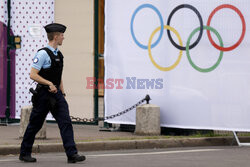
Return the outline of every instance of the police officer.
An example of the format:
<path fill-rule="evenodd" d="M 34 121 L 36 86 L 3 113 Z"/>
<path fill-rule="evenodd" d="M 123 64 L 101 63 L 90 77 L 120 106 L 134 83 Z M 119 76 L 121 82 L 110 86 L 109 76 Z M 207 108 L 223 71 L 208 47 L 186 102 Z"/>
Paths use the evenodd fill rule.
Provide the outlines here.
<path fill-rule="evenodd" d="M 25 162 L 36 162 L 36 158 L 31 157 L 32 147 L 34 142 L 35 136 L 41 128 L 46 117 L 49 111 L 50 111 L 58 124 L 65 151 L 68 159 L 68 163 L 73 163 L 85 160 L 85 156 L 79 155 L 77 151 L 76 146 L 74 139 L 73 129 L 69 113 L 68 105 L 65 99 L 65 94 L 61 77 L 62 77 L 63 65 L 63 57 L 62 53 L 58 50 L 58 46 L 62 45 L 64 38 L 64 33 L 66 29 L 66 26 L 56 23 L 51 23 L 53 24 L 46 25 L 45 28 L 49 42 L 47 47 L 43 48 L 39 50 L 34 58 L 30 74 L 30 78 L 38 83 L 36 90 L 36 94 L 32 96 L 33 108 L 30 117 L 29 123 L 25 132 L 21 146 L 20 154 L 19 159 Z"/>

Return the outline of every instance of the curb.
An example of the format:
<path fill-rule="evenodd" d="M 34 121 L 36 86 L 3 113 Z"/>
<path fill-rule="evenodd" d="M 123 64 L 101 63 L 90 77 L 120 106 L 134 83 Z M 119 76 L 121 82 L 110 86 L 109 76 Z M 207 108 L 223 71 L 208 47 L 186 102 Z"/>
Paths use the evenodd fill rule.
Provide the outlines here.
<path fill-rule="evenodd" d="M 76 143 L 78 151 L 92 151 L 111 150 L 134 149 L 141 149 L 160 148 L 183 147 L 189 147 L 212 146 L 228 146 L 237 145 L 233 137 L 208 137 L 206 138 L 193 138 L 171 139 L 151 139 L 129 140 L 107 141 L 85 142 L 78 142 Z M 64 149 L 62 143 L 45 143 L 41 144 L 33 144 L 33 153 L 43 153 L 60 152 L 64 152 Z M 20 145 L 2 145 L 0 148 L 0 155 L 19 154 L 20 149 Z M 243 138 L 244 141 L 249 140 L 249 138 Z"/>

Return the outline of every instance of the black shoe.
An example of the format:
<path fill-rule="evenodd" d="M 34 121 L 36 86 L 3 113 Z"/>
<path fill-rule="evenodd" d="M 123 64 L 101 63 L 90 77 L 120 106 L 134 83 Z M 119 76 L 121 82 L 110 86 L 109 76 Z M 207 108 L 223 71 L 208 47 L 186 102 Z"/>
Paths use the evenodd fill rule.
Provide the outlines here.
<path fill-rule="evenodd" d="M 19 160 L 26 162 L 36 162 L 36 158 L 31 157 L 31 155 L 24 155 L 26 156 L 20 155 L 19 158 Z"/>
<path fill-rule="evenodd" d="M 68 157 L 68 163 L 74 163 L 83 161 L 87 158 L 86 157 L 82 155 L 75 154 L 72 156 Z"/>

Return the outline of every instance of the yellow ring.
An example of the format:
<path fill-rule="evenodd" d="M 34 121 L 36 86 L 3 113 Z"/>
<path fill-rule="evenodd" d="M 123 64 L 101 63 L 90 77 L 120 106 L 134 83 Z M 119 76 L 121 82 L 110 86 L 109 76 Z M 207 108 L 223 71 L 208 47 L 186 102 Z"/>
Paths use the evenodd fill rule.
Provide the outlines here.
<path fill-rule="evenodd" d="M 151 53 L 151 43 L 154 36 L 161 28 L 161 26 L 160 26 L 154 30 L 150 37 L 148 44 L 148 51 L 150 59 L 154 66 L 158 68 L 159 70 L 164 71 L 169 71 L 175 68 L 179 63 L 181 59 L 182 55 L 182 51 L 181 49 L 177 60 L 173 65 L 172 65 L 168 67 L 163 67 L 157 64 L 154 60 Z M 179 41 L 180 46 L 183 46 L 181 38 L 179 34 L 174 28 L 167 25 L 164 25 L 164 29 L 167 29 L 173 32 L 177 37 Z"/>

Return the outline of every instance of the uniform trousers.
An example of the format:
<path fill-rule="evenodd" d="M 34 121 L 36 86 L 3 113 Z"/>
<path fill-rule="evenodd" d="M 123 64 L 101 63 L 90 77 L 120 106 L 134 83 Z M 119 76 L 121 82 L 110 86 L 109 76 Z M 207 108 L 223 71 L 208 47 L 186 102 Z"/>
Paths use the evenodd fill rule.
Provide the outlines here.
<path fill-rule="evenodd" d="M 47 90 L 49 89 L 41 88 L 38 92 L 36 101 L 35 106 L 33 103 L 33 108 L 30 117 L 29 123 L 25 132 L 21 146 L 20 154 L 23 155 L 31 155 L 32 149 L 33 144 L 35 139 L 35 136 L 42 127 L 43 124 L 50 109 L 50 98 L 54 98 L 55 105 L 53 111 L 51 111 L 52 116 L 54 117 L 58 125 L 66 154 L 69 157 L 77 153 L 76 145 L 74 140 L 74 136 L 72 124 L 69 114 L 68 104 L 59 88 L 57 93 L 51 93 Z"/>

